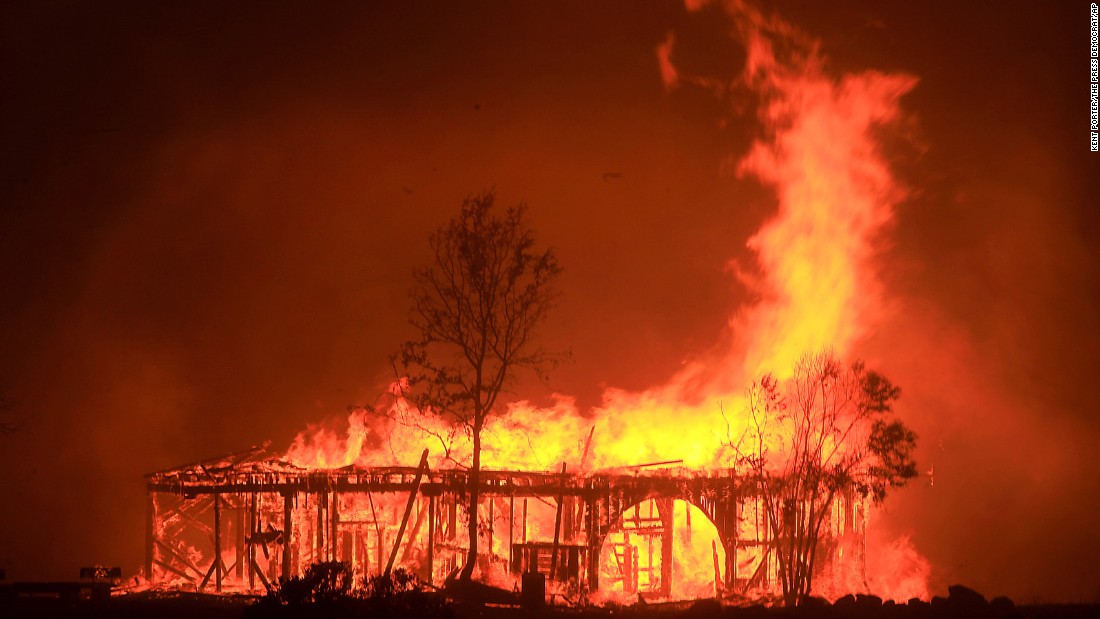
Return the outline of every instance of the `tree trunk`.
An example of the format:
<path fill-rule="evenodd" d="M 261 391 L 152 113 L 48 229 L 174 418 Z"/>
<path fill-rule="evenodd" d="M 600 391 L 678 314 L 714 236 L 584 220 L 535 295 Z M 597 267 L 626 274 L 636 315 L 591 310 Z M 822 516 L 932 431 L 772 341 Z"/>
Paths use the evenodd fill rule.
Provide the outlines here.
<path fill-rule="evenodd" d="M 468 524 L 469 546 L 465 564 L 460 574 L 460 580 L 470 581 L 478 555 L 478 508 L 480 479 L 481 423 L 476 421 L 473 431 L 473 446 L 472 463 L 468 479 L 468 494 L 469 498 L 468 513 Z"/>

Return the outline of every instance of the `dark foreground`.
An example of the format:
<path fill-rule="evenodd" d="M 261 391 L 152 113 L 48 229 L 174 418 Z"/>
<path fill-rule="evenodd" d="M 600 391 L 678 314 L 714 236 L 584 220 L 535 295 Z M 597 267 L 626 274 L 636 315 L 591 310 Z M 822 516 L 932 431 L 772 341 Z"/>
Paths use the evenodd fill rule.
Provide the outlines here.
<path fill-rule="evenodd" d="M 884 603 L 872 596 L 846 597 L 832 604 L 816 600 L 805 606 L 795 609 L 755 606 L 743 607 L 723 606 L 713 600 L 650 606 L 567 608 L 560 607 L 533 609 L 471 606 L 447 601 L 431 594 L 376 600 L 348 599 L 297 605 L 272 605 L 247 597 L 182 594 L 147 593 L 113 597 L 106 600 L 73 602 L 50 598 L 25 598 L 0 601 L 0 618 L 88 618 L 181 619 L 185 618 L 224 619 L 304 618 L 321 617 L 336 619 L 347 617 L 410 619 L 710 619 L 958 619 L 971 617 L 993 619 L 1080 619 L 1100 617 L 1100 604 L 1026 605 L 1017 606 L 1003 597 L 987 602 L 981 598 L 955 595 L 935 598 L 930 602 L 913 601 L 907 604 Z"/>

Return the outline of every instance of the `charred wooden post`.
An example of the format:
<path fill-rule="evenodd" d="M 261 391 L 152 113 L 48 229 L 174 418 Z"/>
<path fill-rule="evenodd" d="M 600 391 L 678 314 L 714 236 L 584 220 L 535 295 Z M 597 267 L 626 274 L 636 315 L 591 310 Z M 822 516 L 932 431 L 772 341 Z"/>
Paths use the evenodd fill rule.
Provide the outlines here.
<path fill-rule="evenodd" d="M 150 582 L 157 582 L 153 571 L 154 553 L 156 508 L 155 495 L 153 491 L 147 491 L 145 531 L 145 543 L 144 574 L 146 579 Z"/>
<path fill-rule="evenodd" d="M 739 540 L 735 538 L 724 543 L 726 551 L 725 556 L 725 574 L 723 584 L 727 591 L 736 586 L 738 551 Z"/>
<path fill-rule="evenodd" d="M 255 578 L 256 572 L 255 547 L 252 541 L 253 537 L 259 530 L 259 525 L 257 517 L 257 493 L 253 492 L 250 496 L 248 527 L 247 553 L 249 582 L 249 591 L 255 590 Z"/>
<path fill-rule="evenodd" d="M 585 512 L 586 544 L 588 551 L 586 568 L 587 584 L 590 591 L 598 589 L 600 547 L 600 539 L 598 523 L 600 502 L 593 497 L 593 493 L 588 493 L 585 498 L 584 505 Z"/>
<path fill-rule="evenodd" d="M 488 537 L 486 545 L 482 546 L 488 549 L 487 555 L 488 559 L 487 566 L 491 563 L 492 549 L 493 545 L 494 533 L 495 505 L 495 499 L 491 497 L 489 499 L 489 511 L 486 532 Z"/>
<path fill-rule="evenodd" d="M 674 560 L 673 554 L 674 522 L 673 499 L 669 498 L 662 498 L 655 500 L 661 525 L 661 594 L 666 597 L 670 595 L 672 590 L 672 579 Z"/>
<path fill-rule="evenodd" d="M 374 503 L 373 494 L 368 490 L 367 495 L 376 536 L 376 562 L 379 573 L 382 571 L 382 553 L 383 539 L 381 525 Z M 369 555 L 366 561 L 369 567 L 370 560 Z"/>
<path fill-rule="evenodd" d="M 456 539 L 457 533 L 457 504 L 455 500 L 452 499 L 447 502 L 448 515 L 447 513 L 447 539 L 452 542 Z"/>
<path fill-rule="evenodd" d="M 327 492 L 321 491 L 316 492 L 316 519 L 314 529 L 314 545 L 311 560 L 315 562 L 321 560 L 325 553 L 325 532 L 327 528 L 326 524 L 325 505 L 327 497 Z"/>
<path fill-rule="evenodd" d="M 418 499 L 417 504 L 420 507 L 416 510 L 417 516 L 409 533 L 405 548 L 401 555 L 401 562 L 409 561 L 413 556 L 415 548 L 414 542 L 419 537 L 422 526 L 427 514 L 427 508 L 422 499 Z"/>
<path fill-rule="evenodd" d="M 235 551 L 234 574 L 238 582 L 242 582 L 244 577 L 245 555 L 245 528 L 244 524 L 245 518 L 245 514 L 243 500 L 238 497 L 243 502 L 235 507 L 235 521 L 234 525 L 235 533 Z"/>
<path fill-rule="evenodd" d="M 331 497 L 329 513 L 330 519 L 331 530 L 329 534 L 328 561 L 339 561 L 339 545 L 338 528 L 340 520 L 339 509 L 339 496 L 334 490 Z"/>
<path fill-rule="evenodd" d="M 281 579 L 283 583 L 291 579 L 292 559 L 292 549 L 291 538 L 293 530 L 292 513 L 293 501 L 294 493 L 289 490 L 283 493 L 283 543 L 281 569 Z"/>
<path fill-rule="evenodd" d="M 434 585 L 434 554 L 436 539 L 436 520 L 437 498 L 434 494 L 429 497 L 428 533 L 427 556 L 427 582 Z"/>
<path fill-rule="evenodd" d="M 219 493 L 214 493 L 213 497 L 214 503 L 214 540 L 215 554 L 214 561 L 215 583 L 215 589 L 218 593 L 222 592 L 223 579 L 222 558 L 221 529 L 221 502 Z"/>
<path fill-rule="evenodd" d="M 714 587 L 715 595 L 719 596 L 723 589 L 723 585 L 722 581 L 716 542 L 712 540 L 712 555 L 714 574 Z"/>
<path fill-rule="evenodd" d="M 637 550 L 630 541 L 630 535 L 628 531 L 624 533 L 624 542 L 623 565 L 622 569 L 624 593 L 633 593 L 637 590 L 638 584 L 638 570 L 637 563 L 638 561 Z"/>
<path fill-rule="evenodd" d="M 725 571 L 723 586 L 725 590 L 732 590 L 736 583 L 738 559 L 739 533 L 739 525 L 743 515 L 743 499 L 739 496 L 732 501 L 732 505 L 728 506 L 724 515 L 727 522 L 726 533 L 720 533 L 725 551 Z"/>
<path fill-rule="evenodd" d="M 376 560 L 378 571 L 380 574 L 383 570 L 384 548 L 386 544 L 384 531 L 380 529 L 378 533 L 376 548 Z"/>
<path fill-rule="evenodd" d="M 558 579 L 557 572 L 558 556 L 560 537 L 562 516 L 564 504 L 564 492 L 567 481 L 566 472 L 566 464 L 563 461 L 561 475 L 561 491 L 557 498 L 557 508 L 555 520 L 553 547 L 550 569 L 550 579 Z"/>

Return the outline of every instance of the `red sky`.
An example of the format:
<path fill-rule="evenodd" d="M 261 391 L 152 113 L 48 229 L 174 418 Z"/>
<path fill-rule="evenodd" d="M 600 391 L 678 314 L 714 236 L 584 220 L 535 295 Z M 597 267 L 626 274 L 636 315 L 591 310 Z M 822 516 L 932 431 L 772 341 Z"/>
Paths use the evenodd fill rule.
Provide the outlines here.
<path fill-rule="evenodd" d="M 23 430 L 0 439 L 0 561 L 10 579 L 73 578 L 79 566 L 100 563 L 136 570 L 143 558 L 144 473 L 270 441 L 279 448 L 308 423 L 342 415 L 348 405 L 373 400 L 389 375 L 388 356 L 404 338 L 412 268 L 426 260 L 428 233 L 456 212 L 464 196 L 494 187 L 502 203 L 527 202 L 539 240 L 555 247 L 564 266 L 563 301 L 547 326 L 545 339 L 571 347 L 576 362 L 552 375 L 549 388 L 595 406 L 605 386 L 637 390 L 660 382 L 715 343 L 735 308 L 752 301 L 724 268 L 776 206 L 767 189 L 727 170 L 761 131 L 751 101 L 688 88 L 665 92 L 654 49 L 674 31 L 678 66 L 728 81 L 743 69 L 744 57 L 719 10 L 690 14 L 677 2 L 332 3 L 105 3 L 19 1 L 3 6 L 0 199 L 0 383 Z M 911 537 L 933 564 L 936 586 L 960 582 L 1020 600 L 1100 600 L 1094 573 L 1100 538 L 1093 521 L 1100 497 L 1096 381 L 1100 344 L 1100 267 L 1097 238 L 1098 155 L 1088 151 L 1088 2 L 931 2 L 767 3 L 820 42 L 833 72 L 900 71 L 920 80 L 901 102 L 909 121 L 883 141 L 897 177 L 909 187 L 880 260 L 884 285 L 897 310 L 860 348 L 904 389 L 902 414 L 921 433 L 921 467 L 936 464 L 936 485 L 918 482 L 886 503 L 886 528 Z M 520 396 L 545 397 L 547 388 L 531 387 Z"/>

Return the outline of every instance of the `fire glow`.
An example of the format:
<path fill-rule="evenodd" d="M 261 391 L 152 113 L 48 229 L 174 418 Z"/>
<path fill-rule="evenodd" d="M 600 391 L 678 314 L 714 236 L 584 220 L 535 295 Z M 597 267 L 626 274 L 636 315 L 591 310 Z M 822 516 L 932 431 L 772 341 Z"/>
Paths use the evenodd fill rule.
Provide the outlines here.
<path fill-rule="evenodd" d="M 733 167 L 740 176 L 754 178 L 774 191 L 779 208 L 747 242 L 756 264 L 729 264 L 729 270 L 757 301 L 732 313 L 725 338 L 707 358 L 693 361 L 663 384 L 638 392 L 608 389 L 598 409 L 584 413 L 565 395 L 547 409 L 516 401 L 486 428 L 482 461 L 488 482 L 511 488 L 512 497 L 488 496 L 474 511 L 484 525 L 482 580 L 513 589 L 519 573 L 535 570 L 551 573 L 562 596 L 577 596 L 584 583 L 600 583 L 583 592 L 590 599 L 630 600 L 636 593 L 663 598 L 713 597 L 729 584 L 744 592 L 774 587 L 774 566 L 768 566 L 767 535 L 758 504 L 750 495 L 731 508 L 737 521 L 723 529 L 739 543 L 733 555 L 706 513 L 686 499 L 694 490 L 736 479 L 730 442 L 746 430 L 744 387 L 768 371 L 783 380 L 803 353 L 827 349 L 846 360 L 861 337 L 872 330 L 887 306 L 875 272 L 876 249 L 889 231 L 895 205 L 905 197 L 881 152 L 875 133 L 900 120 L 899 99 L 915 85 L 915 78 L 871 72 L 832 77 L 816 42 L 781 21 L 734 2 L 729 10 L 736 37 L 748 51 L 745 69 L 734 86 L 752 89 L 761 99 L 759 118 L 766 132 Z M 447 471 L 460 473 L 470 458 L 468 441 L 440 420 L 402 400 L 395 383 L 372 410 L 353 410 L 344 429 L 311 427 L 297 437 L 283 458 L 260 452 L 151 475 L 150 543 L 147 565 L 153 583 L 256 590 L 318 561 L 347 560 L 361 577 L 398 564 L 440 584 L 462 558 L 464 506 L 442 494 L 417 497 L 407 512 L 408 491 L 423 482 L 447 488 Z M 853 579 L 847 572 L 862 569 L 869 501 L 853 498 L 837 502 L 829 535 L 839 541 L 834 570 L 815 590 L 830 596 L 868 585 L 880 596 L 897 599 L 926 595 L 927 565 L 903 539 L 867 550 L 878 570 Z M 612 490 L 641 499 L 611 512 L 614 525 L 595 549 L 581 538 L 592 533 L 581 490 L 602 482 Z M 680 72 L 675 63 L 676 39 L 671 35 L 656 51 L 665 87 L 714 87 L 709 80 Z M 200 510 L 188 505 L 198 496 L 180 484 L 176 497 L 165 496 L 173 481 L 203 475 L 217 484 L 237 479 L 246 492 L 209 494 Z M 263 492 L 293 478 L 316 493 Z M 365 484 L 376 491 L 339 491 L 340 484 Z M 414 466 L 427 448 L 429 474 Z M 680 495 L 654 493 L 663 484 L 679 488 Z"/>

